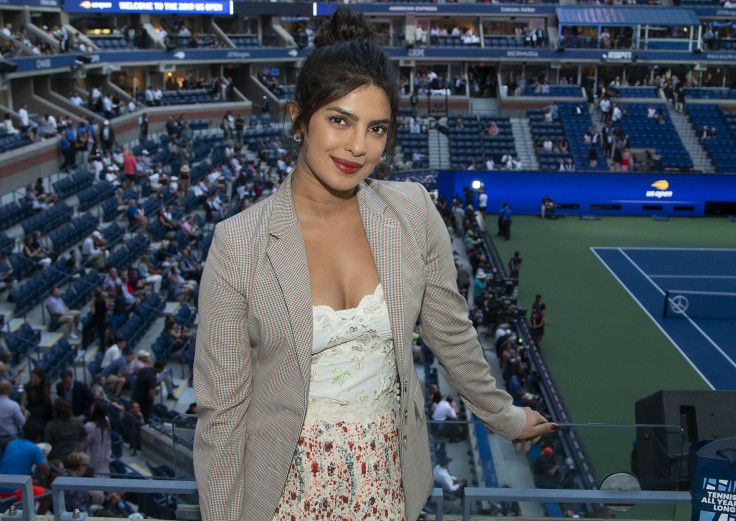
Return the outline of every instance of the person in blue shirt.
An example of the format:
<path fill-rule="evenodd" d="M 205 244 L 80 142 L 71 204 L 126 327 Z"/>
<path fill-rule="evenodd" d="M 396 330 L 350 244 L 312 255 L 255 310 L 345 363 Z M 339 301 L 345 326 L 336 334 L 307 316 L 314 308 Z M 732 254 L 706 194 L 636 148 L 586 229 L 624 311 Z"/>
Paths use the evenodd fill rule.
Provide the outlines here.
<path fill-rule="evenodd" d="M 511 206 L 506 203 L 505 205 L 505 209 L 503 217 L 503 231 L 504 239 L 509 241 L 510 237 L 510 229 L 512 221 L 512 213 Z"/>
<path fill-rule="evenodd" d="M 129 365 L 135 360 L 135 353 L 129 351 L 125 354 L 115 359 L 103 369 L 101 374 L 105 376 L 106 380 L 106 390 L 116 396 L 120 396 L 122 390 L 127 381 L 127 377 L 129 373 L 127 369 Z"/>
<path fill-rule="evenodd" d="M 44 445 L 49 453 L 51 449 L 49 445 L 43 443 L 37 444 L 25 439 L 14 439 L 7 445 L 0 461 L 0 474 L 19 475 L 31 475 L 35 464 L 37 474 L 44 478 L 49 475 L 50 467 L 46 460 L 45 451 L 40 447 Z M 22 500 L 21 489 L 0 488 L 0 498 L 14 497 L 18 501 Z M 39 515 L 44 513 L 49 509 L 51 497 L 50 496 L 42 501 L 39 507 Z M 43 487 L 33 484 L 33 496 L 38 496 L 47 492 Z"/>

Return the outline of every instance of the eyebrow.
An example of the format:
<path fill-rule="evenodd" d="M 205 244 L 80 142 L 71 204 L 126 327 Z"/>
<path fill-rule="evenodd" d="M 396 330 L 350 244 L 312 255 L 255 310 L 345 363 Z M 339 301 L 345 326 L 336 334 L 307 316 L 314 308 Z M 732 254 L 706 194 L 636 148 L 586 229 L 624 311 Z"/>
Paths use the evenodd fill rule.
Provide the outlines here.
<path fill-rule="evenodd" d="M 331 110 L 337 112 L 346 117 L 354 121 L 358 121 L 360 117 L 340 107 L 327 107 L 326 110 Z M 369 122 L 369 126 L 380 124 L 386 124 L 390 123 L 390 118 L 385 118 L 387 119 L 375 120 Z"/>

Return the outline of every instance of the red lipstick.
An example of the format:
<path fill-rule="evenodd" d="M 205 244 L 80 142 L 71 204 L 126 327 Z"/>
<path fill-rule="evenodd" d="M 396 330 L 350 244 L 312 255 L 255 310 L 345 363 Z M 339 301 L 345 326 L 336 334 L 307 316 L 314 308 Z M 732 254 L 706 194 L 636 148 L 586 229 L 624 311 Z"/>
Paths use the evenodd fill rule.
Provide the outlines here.
<path fill-rule="evenodd" d="M 330 157 L 338 169 L 342 172 L 346 174 L 353 174 L 357 172 L 363 166 L 362 164 L 347 160 L 333 157 Z"/>

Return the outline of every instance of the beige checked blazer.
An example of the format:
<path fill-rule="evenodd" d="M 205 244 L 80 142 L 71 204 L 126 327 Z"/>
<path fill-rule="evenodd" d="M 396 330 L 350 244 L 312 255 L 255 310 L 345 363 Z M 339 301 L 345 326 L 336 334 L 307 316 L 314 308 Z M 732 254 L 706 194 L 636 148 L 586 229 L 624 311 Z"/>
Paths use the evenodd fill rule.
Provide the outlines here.
<path fill-rule="evenodd" d="M 270 521 L 278 505 L 300 433 L 308 401 L 313 324 L 308 264 L 300 226 L 294 210 L 289 176 L 275 195 L 217 226 L 201 284 L 194 382 L 199 415 L 194 448 L 194 464 L 203 521 Z M 389 308 L 401 389 L 400 455 L 408 521 L 417 519 L 432 487 L 433 480 L 424 407 L 425 399 L 413 363 L 411 346 L 414 324 L 421 318 L 423 339 L 432 349 L 448 382 L 457 390 L 472 411 L 500 435 L 510 440 L 519 436 L 526 420 L 522 410 L 511 405 L 511 396 L 496 388 L 470 320 L 465 299 L 458 292 L 449 233 L 425 189 L 420 184 L 367 180 L 356 189 L 360 213 Z"/>

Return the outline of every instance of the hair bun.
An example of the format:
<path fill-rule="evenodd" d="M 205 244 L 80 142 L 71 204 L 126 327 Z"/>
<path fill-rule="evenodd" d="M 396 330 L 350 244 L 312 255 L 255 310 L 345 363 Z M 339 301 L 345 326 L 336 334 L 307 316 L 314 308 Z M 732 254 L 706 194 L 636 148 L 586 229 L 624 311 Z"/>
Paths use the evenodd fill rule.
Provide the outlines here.
<path fill-rule="evenodd" d="M 314 44 L 316 48 L 334 44 L 340 41 L 363 40 L 375 40 L 376 36 L 376 32 L 372 26 L 367 23 L 363 14 L 354 11 L 348 8 L 340 8 L 321 25 L 314 39 Z"/>

